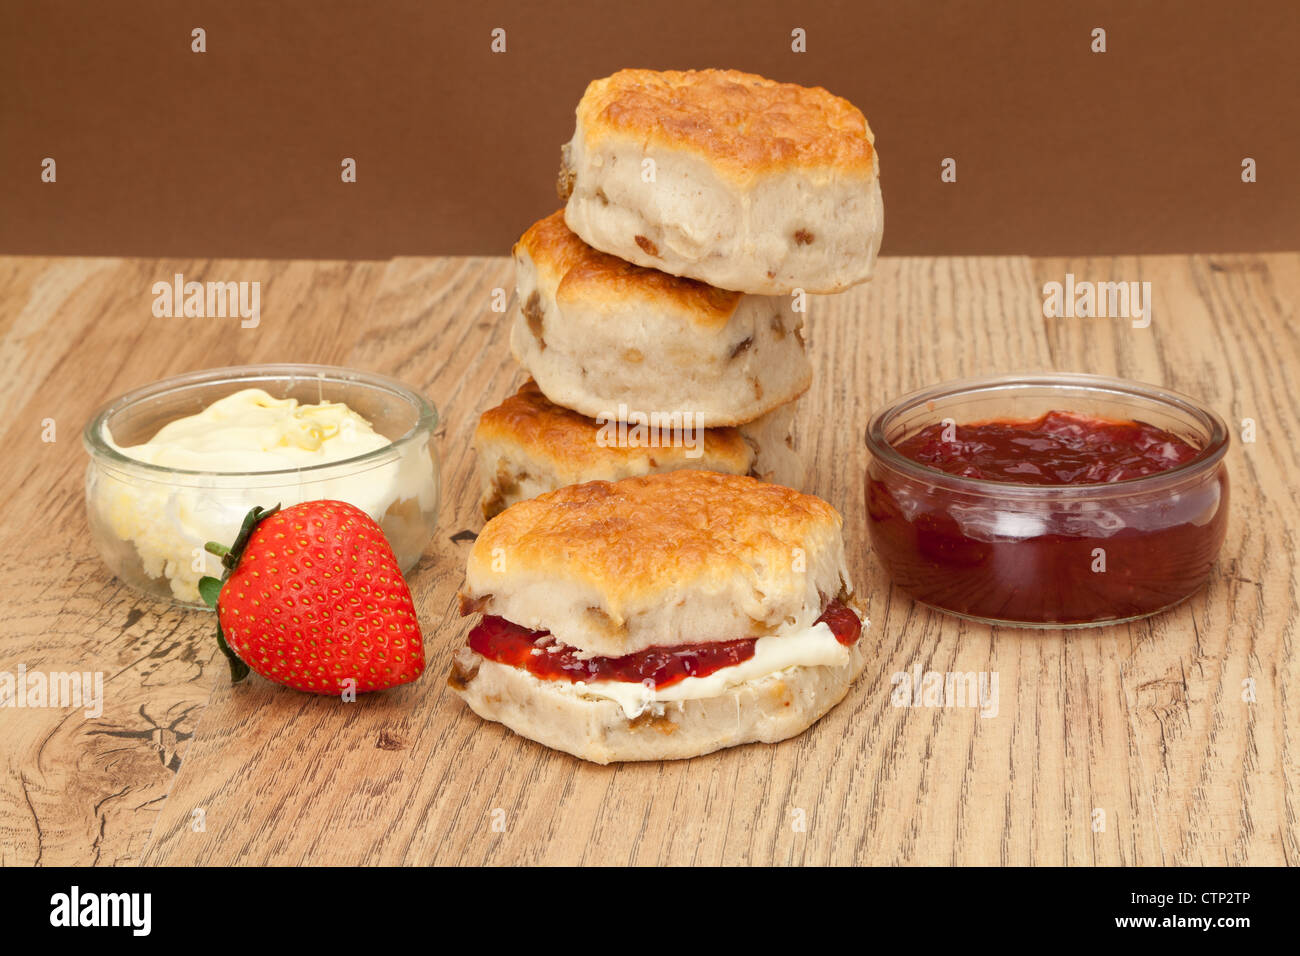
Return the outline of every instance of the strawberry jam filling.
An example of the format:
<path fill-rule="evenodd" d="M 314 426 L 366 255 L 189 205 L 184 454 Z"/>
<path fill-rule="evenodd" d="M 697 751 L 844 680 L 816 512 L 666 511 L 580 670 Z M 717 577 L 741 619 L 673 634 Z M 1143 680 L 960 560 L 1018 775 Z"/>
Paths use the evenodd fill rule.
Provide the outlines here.
<path fill-rule="evenodd" d="M 705 677 L 723 668 L 739 664 L 753 657 L 757 638 L 651 647 L 635 653 L 618 657 L 579 658 L 575 649 L 557 642 L 548 631 L 529 630 L 497 616 L 486 615 L 469 633 L 468 642 L 471 649 L 488 659 L 521 668 L 542 679 L 577 682 L 616 681 L 639 683 L 650 681 L 658 688 L 670 686 L 688 677 Z M 840 643 L 851 646 L 860 636 L 861 622 L 854 612 L 839 601 L 832 601 L 817 621 L 827 625 Z"/>

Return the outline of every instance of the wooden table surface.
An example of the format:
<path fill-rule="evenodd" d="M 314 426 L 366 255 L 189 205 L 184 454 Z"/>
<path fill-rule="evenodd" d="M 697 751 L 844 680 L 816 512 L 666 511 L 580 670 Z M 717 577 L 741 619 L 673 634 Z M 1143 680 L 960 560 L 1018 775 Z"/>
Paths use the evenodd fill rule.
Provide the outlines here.
<path fill-rule="evenodd" d="M 869 601 L 872 662 L 843 703 L 803 736 L 776 746 L 753 745 L 684 762 L 598 767 L 541 748 L 471 714 L 444 686 L 447 659 L 468 628 L 454 607 L 469 544 L 452 536 L 481 526 L 469 439 L 477 414 L 521 380 L 507 348 L 507 318 L 491 310 L 493 288 L 511 286 L 507 259 L 407 259 L 348 262 L 0 258 L 0 420 L 7 460 L 0 474 L 6 510 L 0 540 L 0 669 L 103 671 L 104 715 L 89 720 L 81 709 L 0 709 L 4 759 L 0 799 L 0 861 L 5 864 L 522 863 L 804 863 L 1275 864 L 1300 862 L 1300 714 L 1296 622 L 1297 497 L 1300 255 L 1074 259 L 883 259 L 873 284 L 813 302 L 809 317 L 815 381 L 803 407 L 801 441 L 814 491 L 843 510 L 855 582 Z M 273 360 L 341 364 L 387 373 L 422 389 L 441 408 L 444 491 L 440 528 L 411 582 L 426 634 L 430 668 L 420 683 L 346 704 L 280 689 L 255 678 L 233 689 L 212 637 L 212 617 L 138 597 L 106 572 L 87 537 L 80 430 L 96 405 L 126 389 L 190 369 Z M 1227 543 L 1208 591 L 1145 623 L 1063 633 L 992 628 L 934 614 L 893 591 L 871 555 L 864 525 L 862 437 L 870 412 L 895 394 L 954 377 L 1034 369 L 1093 371 L 1162 384 L 1199 396 L 1234 425 L 1253 418 L 1258 440 L 1230 448 L 1231 514 Z M 1151 281 L 1155 321 L 1145 330 L 1123 319 L 1044 319 L 1041 286 L 1070 272 L 1082 279 Z M 188 279 L 262 282 L 262 322 L 247 331 L 235 319 L 153 318 L 151 285 L 178 272 Z M 936 671 L 991 671 L 999 674 L 999 714 L 982 719 L 974 709 L 893 707 L 890 676 L 917 666 Z M 41 441 L 44 420 L 55 419 L 55 442 Z"/>

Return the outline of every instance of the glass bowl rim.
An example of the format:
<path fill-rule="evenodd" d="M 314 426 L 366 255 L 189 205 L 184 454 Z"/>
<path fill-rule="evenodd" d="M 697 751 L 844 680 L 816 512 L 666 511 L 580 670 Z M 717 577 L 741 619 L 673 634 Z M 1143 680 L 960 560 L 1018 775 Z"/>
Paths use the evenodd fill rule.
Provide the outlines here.
<path fill-rule="evenodd" d="M 866 445 L 875 459 L 917 479 L 957 490 L 989 496 L 1043 499 L 1104 497 L 1140 493 L 1185 479 L 1216 466 L 1226 453 L 1231 436 L 1222 417 L 1187 394 L 1161 386 L 1113 377 L 1082 373 L 1045 372 L 963 378 L 915 390 L 891 400 L 873 414 L 865 432 Z M 885 427 L 902 413 L 931 402 L 963 395 L 1042 387 L 1116 393 L 1141 400 L 1150 406 L 1173 410 L 1201 425 L 1209 435 L 1204 446 L 1193 459 L 1161 472 L 1113 482 L 1061 485 L 1023 484 L 957 476 L 911 459 L 899 453 L 885 437 Z"/>
<path fill-rule="evenodd" d="M 90 418 L 82 432 L 83 444 L 94 463 L 113 466 L 162 483 L 177 483 L 170 479 L 253 479 L 259 484 L 266 478 L 293 478 L 296 485 L 309 475 L 309 480 L 326 480 L 330 477 L 376 467 L 398 459 L 403 448 L 424 434 L 432 434 L 439 420 L 436 406 L 421 393 L 395 379 L 377 373 L 340 366 L 304 363 L 268 363 L 203 369 L 165 378 L 125 392 L 101 405 Z M 122 454 L 105 442 L 102 431 L 109 418 L 145 400 L 198 385 L 229 383 L 256 387 L 257 383 L 290 379 L 309 381 L 316 379 L 365 386 L 395 394 L 416 409 L 417 417 L 412 427 L 387 445 L 346 459 L 297 467 L 260 471 L 222 471 L 183 469 L 144 462 Z"/>

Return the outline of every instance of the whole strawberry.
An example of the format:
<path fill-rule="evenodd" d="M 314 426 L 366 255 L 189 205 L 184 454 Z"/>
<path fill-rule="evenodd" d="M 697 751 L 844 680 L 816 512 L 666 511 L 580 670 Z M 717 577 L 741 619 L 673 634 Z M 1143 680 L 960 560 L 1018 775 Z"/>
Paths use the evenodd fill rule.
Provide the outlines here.
<path fill-rule="evenodd" d="M 424 668 L 422 636 L 408 587 L 382 530 L 368 515 L 351 504 L 329 500 L 307 502 L 281 510 L 254 508 L 246 517 L 236 542 L 228 548 L 210 542 L 206 549 L 220 556 L 227 570 L 222 580 L 205 576 L 198 586 L 206 602 L 217 609 L 219 644 L 230 660 L 233 683 L 246 678 L 249 667 L 268 680 L 302 691 L 335 695 L 351 688 L 359 693 L 398 685 L 418 679 Z"/>

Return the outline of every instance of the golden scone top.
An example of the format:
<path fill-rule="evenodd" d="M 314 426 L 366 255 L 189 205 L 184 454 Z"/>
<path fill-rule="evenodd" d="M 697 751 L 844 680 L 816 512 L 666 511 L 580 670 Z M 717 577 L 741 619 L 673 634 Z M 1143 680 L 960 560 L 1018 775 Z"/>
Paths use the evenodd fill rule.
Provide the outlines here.
<path fill-rule="evenodd" d="M 778 82 L 736 70 L 666 71 L 627 69 L 590 83 L 577 109 L 578 122 L 589 144 L 609 133 L 629 133 L 669 148 L 683 148 L 698 152 L 714 165 L 742 177 L 758 172 L 816 168 L 869 174 L 874 170 L 873 136 L 863 114 L 848 101 L 821 88 Z"/>
<path fill-rule="evenodd" d="M 568 486 L 513 506 L 489 521 L 476 540 L 469 559 L 466 597 L 474 598 L 508 584 L 509 579 L 543 576 L 558 583 L 582 583 L 601 593 L 607 608 L 615 613 L 649 595 L 669 600 L 684 586 L 720 590 L 738 581 L 784 582 L 788 588 L 803 578 L 802 562 L 811 567 L 817 553 L 839 536 L 842 519 L 836 510 L 822 499 L 748 477 L 701 471 L 680 470 L 611 482 L 597 481 Z M 493 574 L 494 558 L 500 557 L 500 574 Z"/>
<path fill-rule="evenodd" d="M 475 433 L 476 441 L 500 439 L 516 442 L 526 447 L 534 457 L 551 460 L 573 470 L 591 467 L 594 462 L 616 458 L 636 459 L 655 458 L 660 464 L 687 461 L 685 447 L 630 447 L 598 444 L 598 434 L 603 426 L 592 419 L 549 401 L 533 380 L 529 378 L 512 397 L 482 414 Z M 727 461 L 739 469 L 748 469 L 754 454 L 736 427 L 705 428 L 703 436 L 703 454 L 711 461 Z"/>
<path fill-rule="evenodd" d="M 557 284 L 555 296 L 558 303 L 600 304 L 636 300 L 672 306 L 687 314 L 697 323 L 712 327 L 724 327 L 735 311 L 742 294 L 723 290 L 695 280 L 673 276 L 655 269 L 638 266 L 594 249 L 571 231 L 565 222 L 563 209 L 532 225 L 517 242 L 514 251 L 517 256 L 521 249 L 532 259 L 539 271 L 549 274 Z"/>

